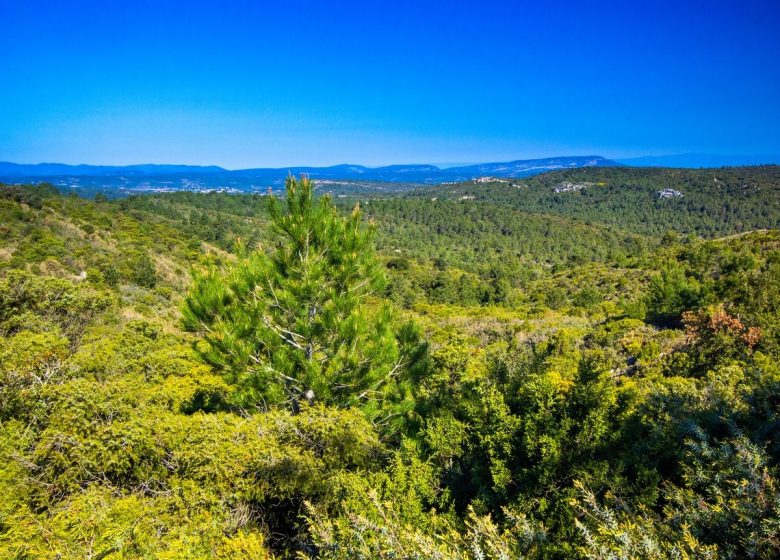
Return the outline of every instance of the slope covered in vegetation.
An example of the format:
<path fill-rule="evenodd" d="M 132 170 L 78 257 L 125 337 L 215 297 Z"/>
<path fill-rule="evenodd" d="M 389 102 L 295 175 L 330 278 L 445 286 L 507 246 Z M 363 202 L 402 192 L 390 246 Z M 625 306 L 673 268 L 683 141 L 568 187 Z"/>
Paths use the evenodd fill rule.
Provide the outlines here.
<path fill-rule="evenodd" d="M 309 183 L 293 184 L 290 199 L 267 210 L 264 197 L 180 194 L 109 201 L 64 197 L 45 187 L 0 187 L 0 556 L 10 558 L 772 558 L 780 555 L 780 492 L 778 485 L 780 405 L 780 233 L 773 229 L 709 240 L 684 235 L 643 236 L 657 230 L 618 223 L 606 225 L 519 211 L 500 200 L 379 200 L 363 206 L 375 229 L 324 199 L 312 198 Z"/>
<path fill-rule="evenodd" d="M 780 166 L 758 166 L 709 169 L 680 169 L 619 167 L 607 168 L 586 168 L 549 173 L 515 182 L 462 183 L 417 191 L 411 197 L 483 201 L 524 211 L 569 216 L 644 234 L 662 235 L 669 230 L 706 237 L 718 237 L 763 228 L 780 228 Z"/>

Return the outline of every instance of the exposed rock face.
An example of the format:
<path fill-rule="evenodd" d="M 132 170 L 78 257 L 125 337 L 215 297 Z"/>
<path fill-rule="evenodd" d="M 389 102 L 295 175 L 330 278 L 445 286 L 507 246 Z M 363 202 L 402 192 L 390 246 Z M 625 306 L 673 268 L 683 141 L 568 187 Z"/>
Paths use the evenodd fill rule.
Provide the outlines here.
<path fill-rule="evenodd" d="M 672 189 L 667 188 L 660 191 L 658 191 L 658 198 L 661 199 L 678 198 L 684 196 L 682 192 Z"/>

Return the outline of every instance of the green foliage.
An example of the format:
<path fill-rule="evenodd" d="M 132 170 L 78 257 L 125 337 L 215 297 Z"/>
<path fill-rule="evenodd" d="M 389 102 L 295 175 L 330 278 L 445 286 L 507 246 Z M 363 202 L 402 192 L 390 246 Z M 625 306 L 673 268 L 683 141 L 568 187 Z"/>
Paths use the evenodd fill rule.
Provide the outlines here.
<path fill-rule="evenodd" d="M 683 468 L 681 486 L 668 483 L 664 490 L 666 505 L 660 515 L 641 508 L 636 511 L 609 492 L 603 505 L 581 484 L 577 485 L 582 494 L 577 506 L 581 516 L 576 522 L 584 537 L 583 553 L 590 558 L 775 558 L 780 552 L 777 536 L 780 529 L 780 495 L 775 471 L 768 466 L 765 454 L 744 437 L 728 440 L 713 448 L 706 440 L 706 435 L 699 433 L 700 441 L 691 441 L 682 460 Z"/>
<path fill-rule="evenodd" d="M 416 458 L 417 451 L 412 446 L 404 446 L 390 467 L 385 472 L 368 475 L 349 474 L 341 475 L 335 480 L 333 498 L 319 505 L 307 504 L 307 522 L 313 546 L 310 556 L 318 558 L 441 558 L 446 559 L 521 558 L 538 550 L 545 537 L 543 529 L 520 514 L 506 508 L 501 515 L 505 522 L 499 525 L 488 515 L 479 515 L 471 508 L 463 520 L 448 508 L 446 495 L 437 490 L 435 467 Z"/>
<path fill-rule="evenodd" d="M 649 291 L 647 305 L 649 312 L 649 319 L 661 325 L 679 325 L 684 312 L 695 309 L 699 305 L 701 288 L 695 279 L 688 278 L 682 268 L 678 266 L 672 266 L 661 270 L 659 274 L 651 278 L 649 285 Z"/>
<path fill-rule="evenodd" d="M 67 280 L 38 277 L 30 273 L 19 271 L 10 271 L 4 280 L 0 280 L 0 333 L 10 334 L 25 329 L 40 331 L 58 328 L 72 338 L 78 338 L 89 321 L 96 315 L 108 309 L 115 303 L 110 295 L 100 291 L 78 286 Z"/>
<path fill-rule="evenodd" d="M 504 528 L 499 527 L 489 516 L 479 516 L 470 511 L 465 523 L 465 530 L 435 518 L 427 520 L 437 529 L 424 531 L 417 525 L 406 523 L 398 513 L 392 501 L 382 502 L 374 495 L 370 495 L 371 505 L 355 514 L 334 519 L 312 508 L 308 519 L 316 552 L 312 557 L 335 560 L 348 559 L 393 559 L 412 560 L 422 558 L 435 558 L 445 560 L 495 560 L 528 558 L 527 551 L 532 550 L 542 534 L 522 517 L 514 517 L 508 513 Z"/>
<path fill-rule="evenodd" d="M 268 405 L 286 402 L 295 408 L 304 399 L 345 406 L 381 400 L 404 362 L 392 331 L 387 309 L 371 309 L 366 299 L 382 288 L 383 277 L 371 246 L 371 231 L 362 228 L 357 206 L 349 218 L 341 218 L 327 197 L 314 200 L 311 181 L 289 178 L 287 182 L 287 212 L 283 212 L 277 199 L 269 197 L 269 210 L 273 230 L 280 237 L 271 253 L 257 251 L 242 258 L 225 273 L 213 268 L 198 277 L 186 301 L 185 324 L 189 329 L 203 333 L 207 345 L 202 355 L 209 362 L 230 372 L 231 379 L 247 389 L 243 403 Z"/>
<path fill-rule="evenodd" d="M 776 469 L 771 467 L 764 452 L 743 436 L 721 442 L 713 446 L 703 434 L 698 434 L 700 441 L 691 441 L 682 460 L 682 487 L 669 486 L 666 492 L 668 504 L 663 510 L 667 521 L 674 528 L 689 527 L 699 540 L 719 543 L 719 552 L 724 557 L 774 558 L 780 555 L 780 544 L 777 537 L 780 532 L 780 493 Z"/>
<path fill-rule="evenodd" d="M 0 198 L 8 199 L 27 206 L 38 209 L 42 208 L 43 204 L 43 199 L 57 195 L 58 191 L 50 184 L 44 183 L 34 187 L 30 186 L 24 186 L 0 185 Z"/>
<path fill-rule="evenodd" d="M 570 217 L 641 234 L 652 235 L 669 243 L 674 238 L 664 235 L 671 230 L 680 234 L 690 233 L 706 237 L 725 236 L 762 228 L 777 229 L 780 225 L 780 166 L 765 166 L 710 169 L 683 169 L 616 167 L 588 167 L 541 174 L 524 180 L 525 188 L 516 188 L 500 183 L 487 184 L 470 182 L 457 185 L 446 185 L 418 190 L 407 196 L 443 200 L 464 200 L 470 204 L 485 202 L 498 206 L 526 212 Z M 582 190 L 556 193 L 554 188 L 563 183 L 586 185 Z M 668 188 L 680 191 L 683 197 L 660 198 L 658 192 Z"/>
<path fill-rule="evenodd" d="M 748 170 L 572 170 L 529 179 L 529 187 L 449 185 L 402 198 L 372 199 L 367 206 L 376 230 L 357 212 L 342 218 L 342 205 L 316 197 L 310 182 L 292 182 L 287 202 L 260 196 L 182 193 L 95 201 L 60 196 L 50 187 L 0 187 L 0 558 L 539 558 L 778 558 L 780 440 L 780 233 L 772 229 L 702 241 L 684 233 L 711 235 L 774 225 L 776 168 Z M 578 193 L 552 193 L 563 178 L 594 183 Z M 657 200 L 653 195 L 662 183 L 686 192 L 684 199 Z M 186 324 L 198 333 L 181 332 L 183 306 Z"/>
<path fill-rule="evenodd" d="M 134 283 L 145 288 L 153 288 L 157 283 L 157 273 L 152 259 L 146 254 L 142 254 L 137 260 L 132 263 L 132 268 L 133 270 L 131 278 Z"/>
<path fill-rule="evenodd" d="M 68 341 L 64 337 L 51 333 L 36 333 L 29 331 L 21 331 L 11 337 L 0 339 L 0 421 L 24 415 L 26 405 L 40 394 L 46 385 L 60 382 L 69 375 L 64 365 L 68 350 Z"/>
<path fill-rule="evenodd" d="M 601 560 L 614 559 L 625 560 L 688 559 L 692 560 L 697 559 L 705 560 L 718 558 L 717 547 L 700 543 L 684 525 L 678 533 L 667 527 L 651 513 L 642 510 L 634 511 L 612 494 L 608 493 L 605 500 L 608 504 L 604 505 L 599 503 L 594 494 L 577 482 L 576 487 L 583 493 L 577 504 L 581 519 L 575 519 L 576 525 L 582 535 L 584 542 L 579 551 L 583 557 Z"/>

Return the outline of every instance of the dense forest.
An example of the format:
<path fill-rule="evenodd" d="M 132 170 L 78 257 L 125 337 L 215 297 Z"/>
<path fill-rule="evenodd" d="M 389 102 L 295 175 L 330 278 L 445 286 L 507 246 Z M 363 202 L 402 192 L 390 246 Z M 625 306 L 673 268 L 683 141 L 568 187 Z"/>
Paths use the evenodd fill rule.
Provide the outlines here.
<path fill-rule="evenodd" d="M 49 185 L 0 186 L 0 557 L 18 559 L 214 558 L 219 559 L 317 558 L 360 559 L 778 558 L 780 547 L 780 172 L 776 167 L 695 170 L 590 168 L 544 174 L 518 182 L 464 183 L 360 200 L 320 196 L 307 179 L 288 179 L 286 196 L 173 193 L 113 199 L 65 196 Z"/>
<path fill-rule="evenodd" d="M 591 167 L 544 174 L 514 182 L 465 183 L 457 185 L 442 185 L 434 189 L 417 191 L 411 196 L 468 201 L 482 201 L 530 212 L 563 215 L 644 234 L 662 235 L 669 230 L 711 237 L 763 228 L 780 228 L 780 166 L 765 166 L 704 169 L 679 169 L 616 167 L 601 168 Z M 666 198 L 660 195 L 665 190 L 669 191 Z"/>

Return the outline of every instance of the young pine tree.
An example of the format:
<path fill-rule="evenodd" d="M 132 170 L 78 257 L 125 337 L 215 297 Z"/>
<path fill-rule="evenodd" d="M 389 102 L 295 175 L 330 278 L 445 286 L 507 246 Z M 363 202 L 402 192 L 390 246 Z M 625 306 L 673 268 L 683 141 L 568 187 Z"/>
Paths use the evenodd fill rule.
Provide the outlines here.
<path fill-rule="evenodd" d="M 285 203 L 269 195 L 268 206 L 276 244 L 271 251 L 258 250 L 244 255 L 226 271 L 212 269 L 197 275 L 185 303 L 184 316 L 186 328 L 204 334 L 200 350 L 206 360 L 226 373 L 242 390 L 242 403 L 265 407 L 282 403 L 295 408 L 304 400 L 343 406 L 359 405 L 378 408 L 391 391 L 398 395 L 397 377 L 407 365 L 403 339 L 415 338 L 406 330 L 400 338 L 392 330 L 389 309 L 367 299 L 383 287 L 384 277 L 372 246 L 373 226 L 363 227 L 357 205 L 349 217 L 341 217 L 327 195 L 316 199 L 309 179 L 287 179 Z"/>

